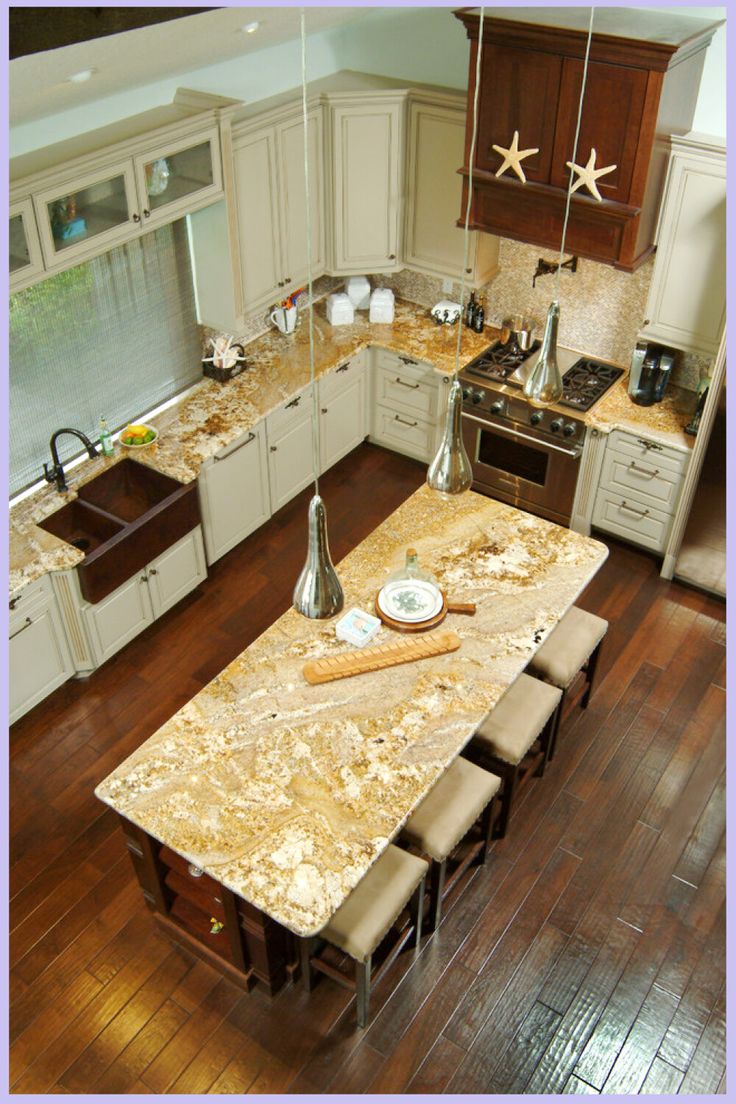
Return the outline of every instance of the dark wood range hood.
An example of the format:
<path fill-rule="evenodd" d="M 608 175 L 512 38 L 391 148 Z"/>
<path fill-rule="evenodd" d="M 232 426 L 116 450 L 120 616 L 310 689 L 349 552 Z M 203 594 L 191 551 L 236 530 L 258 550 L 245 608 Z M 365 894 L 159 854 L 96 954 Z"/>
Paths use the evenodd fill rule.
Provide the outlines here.
<path fill-rule="evenodd" d="M 623 8 L 596 8 L 576 163 L 584 166 L 595 148 L 597 168 L 615 165 L 615 170 L 596 179 L 602 201 L 596 200 L 583 186 L 572 195 L 565 251 L 633 272 L 651 254 L 666 164 L 666 136 L 691 130 L 706 48 L 720 23 L 704 19 Z M 479 101 L 479 122 L 474 165 L 471 228 L 559 250 L 569 173 L 566 163 L 572 157 L 590 9 L 584 8 L 485 8 Z M 469 82 L 462 209 L 459 225 L 464 224 L 479 27 L 479 9 L 462 9 L 454 13 L 465 25 L 470 42 Z M 503 160 L 492 145 L 508 148 L 517 130 L 519 148 L 540 150 L 522 161 L 527 183 L 522 183 L 510 169 L 500 178 L 495 175 Z"/>

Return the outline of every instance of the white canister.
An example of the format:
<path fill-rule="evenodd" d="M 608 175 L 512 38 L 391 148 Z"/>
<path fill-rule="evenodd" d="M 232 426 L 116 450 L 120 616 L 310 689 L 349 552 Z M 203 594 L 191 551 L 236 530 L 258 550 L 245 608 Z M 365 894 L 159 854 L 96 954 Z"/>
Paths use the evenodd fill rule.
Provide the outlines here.
<path fill-rule="evenodd" d="M 326 306 L 326 315 L 329 322 L 333 325 L 350 324 L 354 322 L 354 307 L 346 293 L 335 293 L 328 296 Z"/>
<path fill-rule="evenodd" d="M 347 279 L 345 286 L 346 293 L 356 310 L 369 310 L 371 289 L 369 281 L 366 276 L 352 276 Z"/>
<path fill-rule="evenodd" d="M 394 294 L 392 290 L 387 288 L 378 288 L 373 291 L 370 298 L 369 321 L 379 323 L 389 323 L 394 321 Z"/>

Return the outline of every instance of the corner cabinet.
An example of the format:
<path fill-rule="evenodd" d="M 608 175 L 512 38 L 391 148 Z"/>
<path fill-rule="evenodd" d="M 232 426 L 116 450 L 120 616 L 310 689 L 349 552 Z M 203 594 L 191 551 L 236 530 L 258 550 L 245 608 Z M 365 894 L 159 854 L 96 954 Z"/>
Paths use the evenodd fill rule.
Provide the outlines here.
<path fill-rule="evenodd" d="M 723 146 L 702 136 L 692 134 L 680 138 L 672 136 L 672 149 L 660 222 L 657 254 L 648 298 L 642 337 L 707 357 L 717 354 L 726 314 L 726 152 Z"/>
<path fill-rule="evenodd" d="M 13 723 L 74 674 L 74 666 L 69 650 L 54 594 L 47 575 L 29 584 L 10 599 L 9 626 L 9 722 Z"/>
<path fill-rule="evenodd" d="M 464 232 L 456 223 L 461 204 L 462 182 L 456 168 L 462 162 L 465 130 L 465 97 L 411 95 L 408 113 L 406 203 L 403 258 L 407 267 L 439 278 L 450 277 L 458 281 L 462 280 L 464 259 Z M 488 284 L 498 272 L 499 240 L 496 236 L 475 231 L 469 235 L 468 263 L 465 269 L 466 285 L 476 288 Z"/>
<path fill-rule="evenodd" d="M 403 127 L 406 93 L 385 92 L 351 96 L 330 96 L 328 110 L 331 151 L 331 198 L 333 217 L 327 271 L 334 275 L 385 273 L 401 269 L 401 224 L 403 181 L 402 177 L 404 132 Z"/>
<path fill-rule="evenodd" d="M 223 196 L 220 129 L 238 102 L 179 89 L 174 103 L 13 159 L 11 163 L 11 213 L 21 213 L 28 254 L 33 250 L 33 235 L 37 235 L 42 262 L 30 268 L 14 260 L 14 242 L 21 239 L 18 222 L 11 229 L 11 271 L 14 288 L 80 263 L 152 229 L 211 204 Z M 30 209 L 35 221 L 31 228 Z"/>
<path fill-rule="evenodd" d="M 198 485 L 207 562 L 212 564 L 267 520 L 270 516 L 270 506 L 266 444 L 265 422 L 260 422 L 249 432 L 221 450 L 203 464 L 198 479 Z"/>
<path fill-rule="evenodd" d="M 597 168 L 613 166 L 613 170 L 597 180 L 601 202 L 581 187 L 572 197 L 566 243 L 567 251 L 629 271 L 636 269 L 651 253 L 665 167 L 664 154 L 657 139 L 672 133 L 685 133 L 691 127 L 706 49 L 719 24 L 710 20 L 632 9 L 596 8 L 576 162 L 584 166 L 595 148 Z M 588 8 L 535 9 L 535 23 L 529 22 L 529 10 L 486 9 L 482 44 L 478 137 L 473 168 L 471 227 L 542 246 L 559 248 L 569 175 L 566 162 L 572 159 L 588 27 Z M 467 189 L 479 24 L 478 12 L 466 8 L 455 14 L 464 23 L 471 43 L 464 175 L 463 210 Z M 498 178 L 502 158 L 492 146 L 508 148 L 517 130 L 520 149 L 538 149 L 523 161 L 526 185 L 510 170 Z"/>

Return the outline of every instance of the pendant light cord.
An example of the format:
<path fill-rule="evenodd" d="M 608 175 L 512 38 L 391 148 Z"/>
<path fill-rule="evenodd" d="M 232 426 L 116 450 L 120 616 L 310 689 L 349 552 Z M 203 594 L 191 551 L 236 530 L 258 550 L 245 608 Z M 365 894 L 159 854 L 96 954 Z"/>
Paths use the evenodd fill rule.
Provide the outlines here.
<path fill-rule="evenodd" d="M 306 234 L 309 350 L 310 376 L 312 392 L 312 445 L 315 495 L 319 495 L 319 431 L 317 390 L 315 380 L 312 256 L 312 218 L 309 182 L 309 152 L 306 73 L 306 48 L 305 9 L 301 8 L 300 22 L 301 34 L 302 115 L 303 121 L 304 171 L 306 212 Z"/>
<path fill-rule="evenodd" d="M 457 379 L 460 368 L 461 338 L 464 321 L 465 297 L 465 277 L 468 266 L 469 244 L 469 215 L 472 202 L 472 190 L 473 168 L 477 138 L 478 109 L 484 16 L 484 6 L 480 6 L 480 11 L 473 105 L 473 123 L 469 156 L 467 198 L 464 225 L 463 252 L 463 262 L 460 286 L 460 300 L 461 310 L 458 326 L 456 349 L 455 364 L 453 379 Z"/>
<path fill-rule="evenodd" d="M 577 152 L 586 84 L 595 7 L 591 7 L 587 40 L 584 61 L 573 150 L 571 160 L 573 164 L 577 162 Z M 555 301 L 559 302 L 560 281 L 571 201 L 574 172 L 570 169 L 559 257 L 556 275 L 555 296 Z"/>

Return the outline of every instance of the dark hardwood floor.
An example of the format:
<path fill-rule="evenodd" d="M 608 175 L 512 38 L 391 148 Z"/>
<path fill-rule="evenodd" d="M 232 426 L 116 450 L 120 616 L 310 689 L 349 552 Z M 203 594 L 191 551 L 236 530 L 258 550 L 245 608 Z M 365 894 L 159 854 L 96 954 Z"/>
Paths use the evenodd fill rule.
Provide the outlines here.
<path fill-rule="evenodd" d="M 258 991 L 246 995 L 202 962 L 187 959 L 158 932 L 143 902 L 114 814 L 93 797 L 93 787 L 286 609 L 305 553 L 307 491 L 219 563 L 201 587 L 86 681 L 70 681 L 11 728 L 11 1086 L 14 1093 L 435 1093 L 725 1093 L 725 606 L 702 593 L 660 579 L 658 560 L 612 540 L 610 557 L 579 602 L 610 621 L 591 705 L 564 722 L 554 762 L 524 790 L 510 830 L 415 959 L 403 952 L 374 994 L 370 1028 L 356 1029 L 352 996 L 326 979 L 310 994 L 288 987 L 272 1001 Z M 365 444 L 323 478 L 333 558 L 337 561 L 423 481 L 423 466 Z"/>

